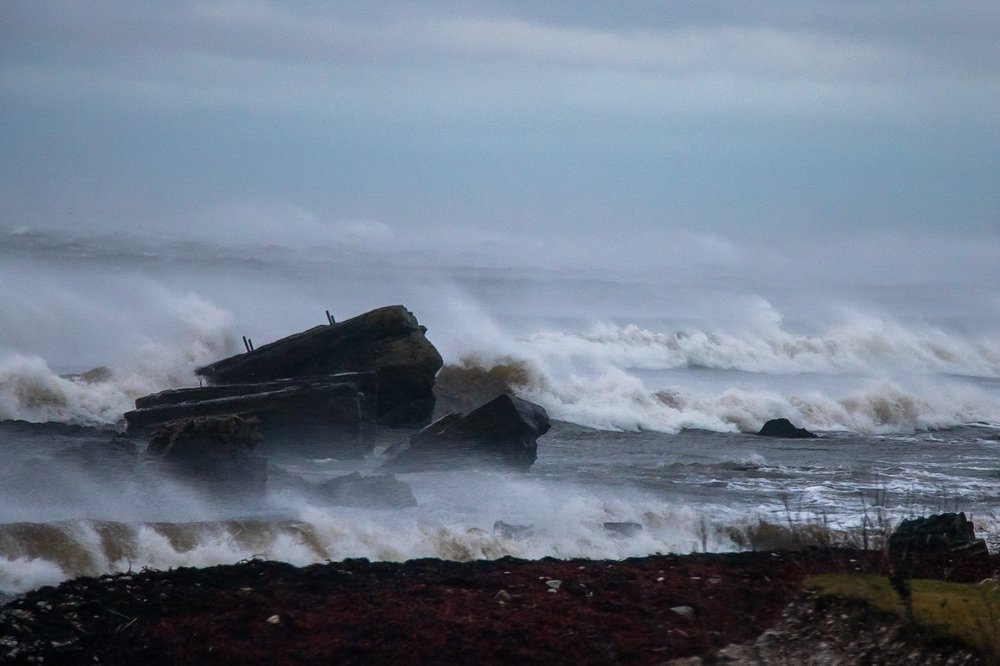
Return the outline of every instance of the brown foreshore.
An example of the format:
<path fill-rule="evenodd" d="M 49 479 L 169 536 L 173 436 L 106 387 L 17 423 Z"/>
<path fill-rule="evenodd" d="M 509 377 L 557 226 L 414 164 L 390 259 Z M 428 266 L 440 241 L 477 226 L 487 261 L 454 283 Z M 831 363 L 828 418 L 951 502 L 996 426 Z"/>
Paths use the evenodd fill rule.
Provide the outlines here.
<path fill-rule="evenodd" d="M 885 556 L 881 552 L 840 549 L 793 552 L 661 555 L 621 560 L 501 560 L 462 562 L 427 559 L 390 563 L 353 559 L 298 568 L 287 564 L 255 560 L 225 566 L 137 572 L 76 580 L 32 591 L 0 609 L 0 663 L 89 664 L 307 663 L 342 664 L 656 664 L 682 658 L 703 657 L 711 664 L 721 647 L 748 643 L 787 618 L 791 603 L 802 600 L 801 583 L 807 575 L 830 572 L 886 572 Z M 968 566 L 953 566 L 946 571 L 950 580 L 974 582 L 1000 571 L 1000 555 Z M 951 647 L 920 647 L 908 654 L 942 653 L 954 663 L 976 661 Z"/>

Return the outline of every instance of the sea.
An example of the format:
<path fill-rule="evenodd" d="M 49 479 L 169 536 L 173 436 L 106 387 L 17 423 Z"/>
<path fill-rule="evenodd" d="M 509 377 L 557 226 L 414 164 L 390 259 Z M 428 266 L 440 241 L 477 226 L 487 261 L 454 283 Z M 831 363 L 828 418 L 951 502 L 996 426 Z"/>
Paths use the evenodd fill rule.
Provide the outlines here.
<path fill-rule="evenodd" d="M 621 558 L 671 552 L 732 551 L 760 546 L 763 533 L 877 546 L 879 537 L 904 518 L 963 510 L 993 549 L 1000 547 L 1000 278 L 994 243 L 882 235 L 757 240 L 682 233 L 630 254 L 576 242 L 590 252 L 563 253 L 520 239 L 507 245 L 411 248 L 375 240 L 321 246 L 264 239 L 204 240 L 0 227 L 0 596 L 7 597 L 77 576 L 271 559 L 301 565 L 356 557 L 397 561 L 415 558 Z M 164 389 L 199 385 L 193 368 L 242 351 L 244 335 L 257 346 L 309 327 L 399 303 L 413 312 L 447 363 L 477 373 L 507 373 L 514 392 L 545 407 L 554 426 L 538 443 L 538 460 L 528 472 L 476 469 L 397 474 L 412 487 L 417 507 L 391 509 L 330 506 L 280 491 L 253 502 L 223 501 L 117 463 L 112 442 L 135 398 Z M 355 471 L 377 473 L 382 447 L 362 462 L 278 452 L 270 463 L 314 482 Z M 818 434 L 817 439 L 773 439 L 755 434 L 765 421 L 779 416 Z M 406 433 L 384 432 L 382 446 Z M 498 521 L 524 529 L 495 529 Z"/>

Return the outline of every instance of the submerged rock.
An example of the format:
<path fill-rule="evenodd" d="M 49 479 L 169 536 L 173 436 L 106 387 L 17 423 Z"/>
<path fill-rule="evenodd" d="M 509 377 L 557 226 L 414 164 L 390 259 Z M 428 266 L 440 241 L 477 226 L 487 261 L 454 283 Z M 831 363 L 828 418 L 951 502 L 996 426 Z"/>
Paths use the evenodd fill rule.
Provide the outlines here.
<path fill-rule="evenodd" d="M 373 508 L 399 508 L 416 506 L 417 502 L 409 485 L 399 480 L 392 474 L 382 474 L 370 476 L 362 476 L 358 471 L 350 474 L 334 478 L 317 484 L 315 493 L 337 505 Z"/>
<path fill-rule="evenodd" d="M 757 434 L 763 436 L 786 438 L 815 438 L 818 436 L 803 428 L 798 428 L 787 419 L 783 418 L 768 420 Z"/>
<path fill-rule="evenodd" d="M 171 473 L 208 491 L 229 494 L 248 494 L 263 495 L 267 478 L 267 464 L 264 458 L 253 455 L 253 450 L 260 440 L 255 419 L 245 419 L 239 416 L 230 415 L 180 419 L 161 424 L 151 433 L 147 456 L 160 463 Z"/>
<path fill-rule="evenodd" d="M 357 472 L 337 477 L 318 483 L 310 481 L 271 464 L 268 468 L 268 489 L 273 492 L 284 492 L 298 495 L 318 504 L 328 504 L 369 508 L 402 508 L 416 506 L 417 502 L 410 486 L 397 478 L 392 474 L 381 474 L 365 476 Z"/>
<path fill-rule="evenodd" d="M 318 326 L 259 347 L 247 353 L 234 356 L 200 368 L 195 371 L 213 384 L 248 384 L 295 378 L 305 378 L 349 372 L 373 372 L 377 383 L 377 417 L 380 424 L 392 426 L 423 424 L 430 420 L 434 407 L 433 388 L 436 374 L 443 364 L 441 356 L 425 336 L 426 328 L 419 325 L 415 316 L 402 306 L 388 306 L 339 322 Z"/>
<path fill-rule="evenodd" d="M 521 470 L 527 470 L 537 458 L 537 439 L 548 431 L 550 425 L 546 411 L 541 406 L 508 394 L 503 394 L 464 416 L 453 413 L 439 419 L 411 437 L 407 446 L 385 465 L 390 469 L 411 470 L 449 468 L 466 464 L 494 464 Z"/>

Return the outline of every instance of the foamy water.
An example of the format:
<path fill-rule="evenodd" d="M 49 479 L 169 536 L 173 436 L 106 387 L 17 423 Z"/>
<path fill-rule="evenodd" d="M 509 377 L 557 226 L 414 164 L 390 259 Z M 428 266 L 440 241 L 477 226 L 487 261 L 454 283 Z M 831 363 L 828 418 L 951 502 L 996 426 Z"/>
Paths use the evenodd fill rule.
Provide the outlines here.
<path fill-rule="evenodd" d="M 615 558 L 659 552 L 737 549 L 732 531 L 762 519 L 782 524 L 812 522 L 849 533 L 877 512 L 893 521 L 920 512 L 965 509 L 996 544 L 1000 511 L 1000 297 L 970 274 L 936 287 L 817 284 L 806 291 L 777 288 L 764 271 L 732 286 L 694 265 L 685 276 L 530 272 L 425 261 L 417 267 L 379 258 L 277 248 L 201 248 L 20 235 L 1 236 L 0 305 L 8 315 L 0 325 L 0 418 L 115 428 L 136 397 L 166 388 L 195 385 L 194 367 L 236 352 L 241 334 L 262 343 L 321 322 L 327 308 L 340 319 L 386 304 L 403 303 L 413 310 L 449 363 L 463 366 L 466 382 L 490 372 L 523 396 L 541 403 L 559 423 L 539 444 L 539 461 L 525 476 L 484 470 L 401 475 L 419 500 L 416 508 L 385 510 L 334 507 L 275 492 L 253 505 L 219 505 L 176 483 L 126 470 L 94 470 L 62 452 L 106 436 L 101 432 L 33 429 L 0 424 L 0 447 L 8 463 L 0 482 L 0 594 L 11 594 L 74 576 L 152 567 L 203 566 L 262 556 L 300 564 L 352 557 L 393 560 L 413 558 L 576 557 Z M 272 462 L 315 481 L 378 464 L 292 458 Z M 752 434 L 765 420 L 783 416 L 824 436 L 804 442 L 761 439 Z M 496 520 L 527 528 L 516 539 L 493 530 Z M 624 521 L 643 529 L 626 538 L 604 526 Z"/>

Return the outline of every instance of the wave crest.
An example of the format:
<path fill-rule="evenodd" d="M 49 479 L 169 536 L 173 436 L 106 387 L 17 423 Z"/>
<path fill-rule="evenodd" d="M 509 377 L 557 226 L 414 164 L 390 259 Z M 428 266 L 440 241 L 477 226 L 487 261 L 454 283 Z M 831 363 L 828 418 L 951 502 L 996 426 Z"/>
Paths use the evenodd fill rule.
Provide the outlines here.
<path fill-rule="evenodd" d="M 168 388 L 197 384 L 194 368 L 236 350 L 235 337 L 231 332 L 231 315 L 192 293 L 179 299 L 168 299 L 163 303 L 180 328 L 180 338 L 167 344 L 147 339 L 130 358 L 124 359 L 108 368 L 96 368 L 85 373 L 66 375 L 56 374 L 40 356 L 12 353 L 0 359 L 0 418 L 38 422 L 57 422 L 93 425 L 110 425 L 118 422 L 124 412 L 132 409 L 135 398 Z"/>
<path fill-rule="evenodd" d="M 874 317 L 857 317 L 845 324 L 814 336 L 791 333 L 783 328 L 781 317 L 765 304 L 739 334 L 695 329 L 660 333 L 634 325 L 599 324 L 585 334 L 547 331 L 526 337 L 527 344 L 550 358 L 592 364 L 596 362 L 623 368 L 657 369 L 700 368 L 766 373 L 841 372 L 868 372 L 873 370 L 960 374 L 977 377 L 1000 377 L 1000 347 L 995 340 L 976 340 L 928 326 L 906 326 L 890 320 Z"/>

